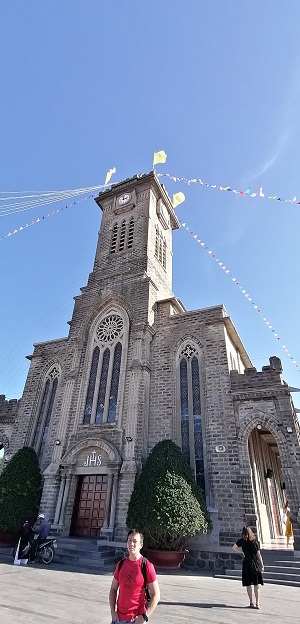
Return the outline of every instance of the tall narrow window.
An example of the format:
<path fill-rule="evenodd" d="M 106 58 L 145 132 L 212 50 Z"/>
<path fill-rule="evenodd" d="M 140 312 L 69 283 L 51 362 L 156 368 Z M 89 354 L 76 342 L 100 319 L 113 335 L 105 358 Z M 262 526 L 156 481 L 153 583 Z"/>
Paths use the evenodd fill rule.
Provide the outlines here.
<path fill-rule="evenodd" d="M 163 249 L 163 239 L 161 234 L 160 233 L 159 240 L 159 260 L 162 265 Z"/>
<path fill-rule="evenodd" d="M 91 418 L 94 394 L 97 374 L 99 358 L 100 350 L 97 345 L 94 349 L 93 354 L 89 382 L 85 406 L 83 423 L 86 424 L 90 423 Z"/>
<path fill-rule="evenodd" d="M 110 422 L 115 422 L 116 418 L 117 401 L 119 381 L 121 363 L 122 349 L 122 345 L 118 342 L 115 348 L 112 375 L 110 391 L 109 402 L 108 416 L 107 421 Z"/>
<path fill-rule="evenodd" d="M 114 224 L 112 232 L 111 245 L 111 254 L 115 253 L 116 251 L 117 242 L 118 234 L 118 225 L 116 224 Z"/>
<path fill-rule="evenodd" d="M 33 442 L 33 447 L 36 448 L 37 442 L 39 440 L 42 423 L 44 419 L 45 408 L 47 400 L 50 384 L 50 379 L 47 379 L 45 384 L 42 401 L 40 407 L 36 426 L 34 439 Z"/>
<path fill-rule="evenodd" d="M 190 460 L 189 430 L 189 421 L 188 398 L 188 386 L 187 367 L 187 363 L 185 359 L 182 359 L 180 363 L 180 383 L 181 405 L 181 431 L 182 451 L 188 463 Z"/>
<path fill-rule="evenodd" d="M 45 448 L 51 421 L 59 379 L 59 370 L 55 365 L 47 375 L 46 379 L 39 411 L 32 445 L 35 449 L 39 457 L 41 458 Z"/>
<path fill-rule="evenodd" d="M 119 382 L 122 360 L 122 344 L 124 337 L 124 323 L 122 318 L 116 314 L 111 314 L 103 319 L 97 328 L 94 341 L 98 344 L 94 348 L 83 420 L 84 424 L 102 424 L 115 422 L 117 418 L 117 413 L 119 386 Z M 101 362 L 100 369 L 97 363 Z"/>
<path fill-rule="evenodd" d="M 110 357 L 110 349 L 106 348 L 103 355 L 103 359 L 101 372 L 99 389 L 97 405 L 96 415 L 95 422 L 100 425 L 103 421 L 103 417 L 105 404 L 105 398 L 106 394 L 108 373 Z"/>
<path fill-rule="evenodd" d="M 128 234 L 127 248 L 132 248 L 133 246 L 134 228 L 134 220 L 132 217 L 129 222 L 128 233 Z"/>
<path fill-rule="evenodd" d="M 126 231 L 126 223 L 124 220 L 121 225 L 120 234 L 119 247 L 119 251 L 123 251 L 125 247 Z"/>
<path fill-rule="evenodd" d="M 58 383 L 58 378 L 55 378 L 52 385 L 51 393 L 45 422 L 43 429 L 43 433 L 41 438 L 40 447 L 38 451 L 38 455 L 42 456 L 47 438 L 49 429 L 50 422 L 52 414 Z"/>
<path fill-rule="evenodd" d="M 201 489 L 205 492 L 204 466 L 203 445 L 202 430 L 201 407 L 200 390 L 199 367 L 199 363 L 197 357 L 193 356 L 191 363 L 192 383 L 193 409 L 194 439 L 195 461 L 196 480 Z"/>
<path fill-rule="evenodd" d="M 163 248 L 162 263 L 164 268 L 166 269 L 166 241 L 164 237 L 163 242 Z"/>
<path fill-rule="evenodd" d="M 159 256 L 159 231 L 157 226 L 155 229 L 155 257 L 158 258 Z"/>
<path fill-rule="evenodd" d="M 194 471 L 196 480 L 203 493 L 205 490 L 205 479 L 204 462 L 203 439 L 201 409 L 201 398 L 200 385 L 199 362 L 197 352 L 195 348 L 188 344 L 181 352 L 179 367 L 180 393 L 181 442 L 182 451 L 187 460 L 190 464 Z"/>

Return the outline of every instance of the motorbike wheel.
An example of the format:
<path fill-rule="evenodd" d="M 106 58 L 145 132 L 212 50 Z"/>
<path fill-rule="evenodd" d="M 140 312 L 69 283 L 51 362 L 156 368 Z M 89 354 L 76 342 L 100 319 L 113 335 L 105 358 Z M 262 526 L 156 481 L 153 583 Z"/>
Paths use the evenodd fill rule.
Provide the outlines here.
<path fill-rule="evenodd" d="M 54 549 L 50 546 L 45 546 L 41 549 L 40 554 L 40 558 L 43 563 L 48 565 L 53 561 L 54 555 Z"/>

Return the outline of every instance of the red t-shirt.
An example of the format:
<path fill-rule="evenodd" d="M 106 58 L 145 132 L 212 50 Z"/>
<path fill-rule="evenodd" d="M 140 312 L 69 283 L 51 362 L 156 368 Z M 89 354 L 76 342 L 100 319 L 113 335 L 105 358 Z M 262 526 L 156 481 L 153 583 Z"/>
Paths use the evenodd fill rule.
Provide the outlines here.
<path fill-rule="evenodd" d="M 118 617 L 122 620 L 129 621 L 135 617 L 144 613 L 146 609 L 146 605 L 144 583 L 144 578 L 142 572 L 142 555 L 137 561 L 131 561 L 128 556 L 124 561 L 119 574 L 119 562 L 115 568 L 114 578 L 119 582 L 119 590 L 117 602 L 117 607 Z M 153 564 L 146 560 L 146 575 L 147 585 L 156 580 L 156 573 Z"/>

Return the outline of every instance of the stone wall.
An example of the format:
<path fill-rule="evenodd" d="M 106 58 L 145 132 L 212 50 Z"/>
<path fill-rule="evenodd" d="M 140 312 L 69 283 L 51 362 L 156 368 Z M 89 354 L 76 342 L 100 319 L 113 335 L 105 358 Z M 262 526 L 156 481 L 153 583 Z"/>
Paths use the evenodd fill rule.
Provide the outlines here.
<path fill-rule="evenodd" d="M 11 440 L 14 428 L 19 406 L 20 402 L 16 399 L 6 400 L 5 395 L 0 395 L 0 447 L 4 447 L 4 457 L 11 449 Z"/>

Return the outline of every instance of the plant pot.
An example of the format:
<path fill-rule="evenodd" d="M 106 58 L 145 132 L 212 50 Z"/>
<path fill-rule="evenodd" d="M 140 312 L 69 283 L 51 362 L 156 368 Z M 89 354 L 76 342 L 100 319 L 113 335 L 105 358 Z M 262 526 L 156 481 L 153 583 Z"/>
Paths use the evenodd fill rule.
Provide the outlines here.
<path fill-rule="evenodd" d="M 184 561 L 185 557 L 188 552 L 187 550 L 181 551 L 175 551 L 155 550 L 143 548 L 143 552 L 145 555 L 154 566 L 166 568 L 178 568 L 183 561 Z"/>
<path fill-rule="evenodd" d="M 2 547 L 6 548 L 15 546 L 18 538 L 18 535 L 15 533 L 4 532 L 0 532 L 0 548 Z"/>

